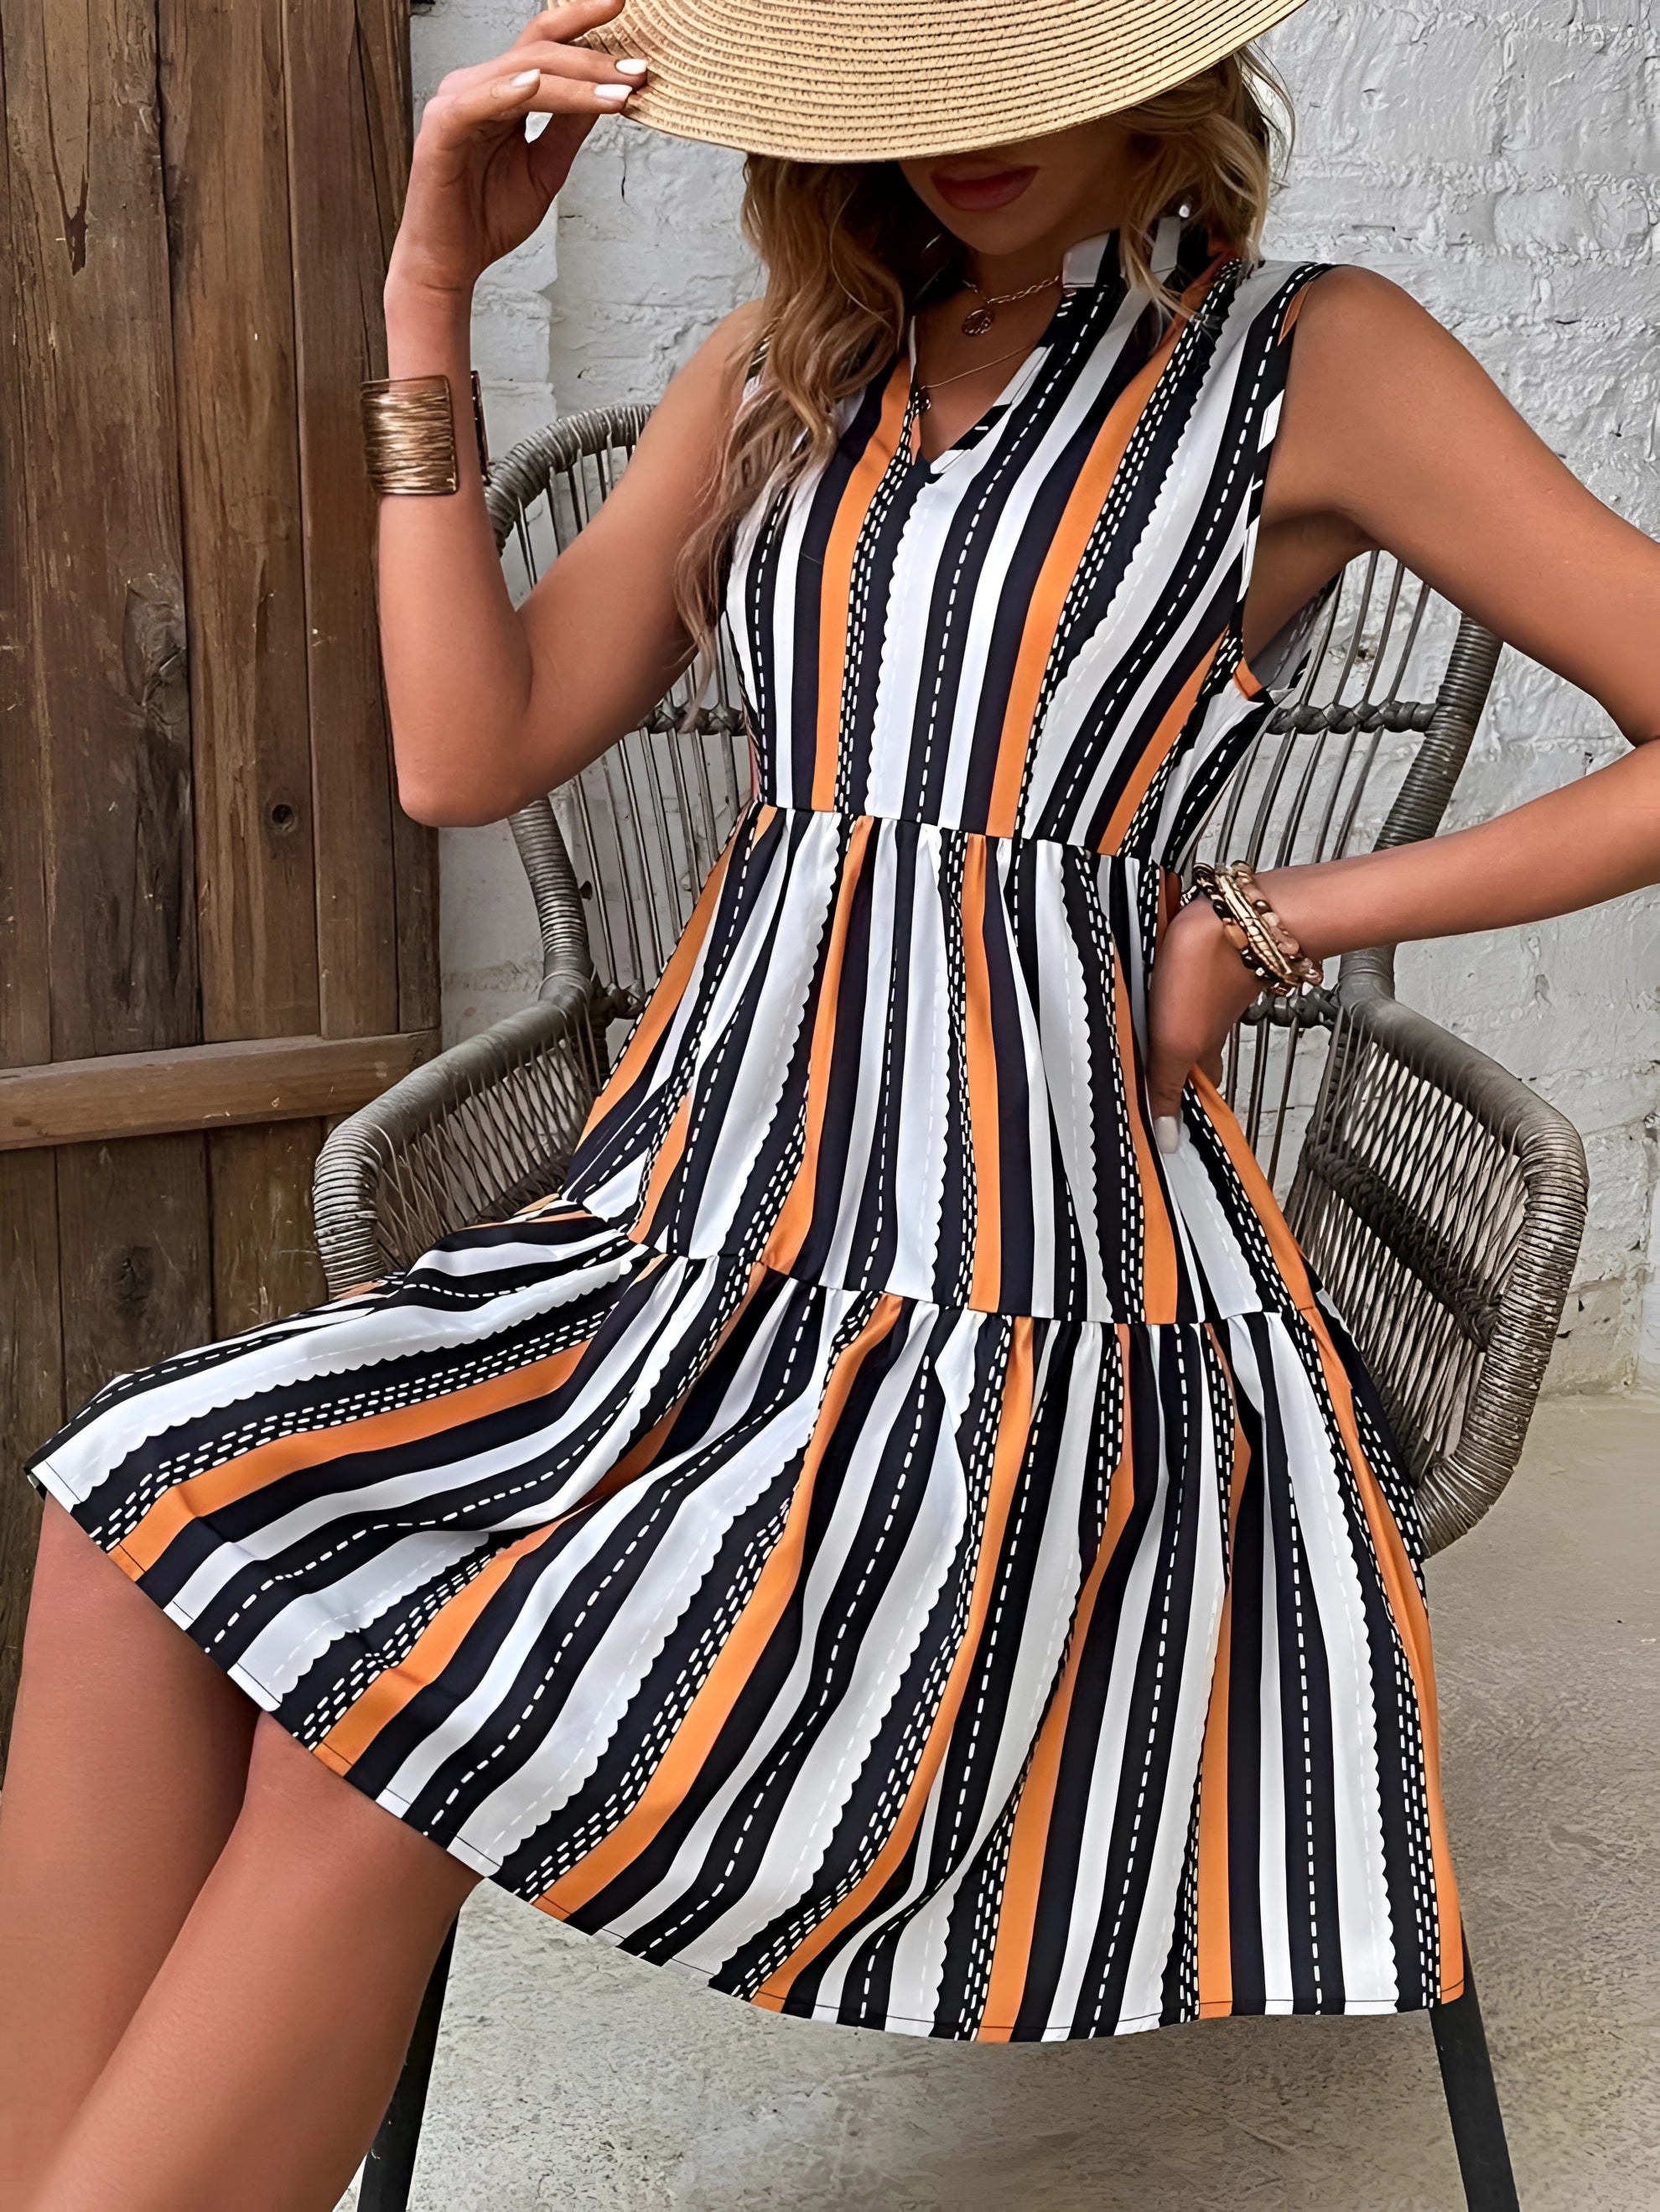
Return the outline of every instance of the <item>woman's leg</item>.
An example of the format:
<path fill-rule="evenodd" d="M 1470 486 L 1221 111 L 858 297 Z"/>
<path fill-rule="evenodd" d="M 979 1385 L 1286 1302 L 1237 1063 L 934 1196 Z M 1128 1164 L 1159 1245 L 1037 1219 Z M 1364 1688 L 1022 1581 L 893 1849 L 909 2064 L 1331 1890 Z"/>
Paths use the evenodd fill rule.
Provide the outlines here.
<path fill-rule="evenodd" d="M 258 1730 L 243 1814 L 185 1923 L 42 2186 L 32 2212 L 330 2212 L 368 2148 L 391 2095 L 427 1978 L 447 1928 L 477 1877 L 435 1844 L 352 1789 L 265 1719 Z"/>
<path fill-rule="evenodd" d="M 96 1547 L 59 1507 L 47 1504 L 24 1651 L 21 1684 L 0 1814 L 0 2205 L 21 2205 L 64 2136 L 73 2115 L 121 2037 L 231 1832 L 242 1804 L 256 1709 Z"/>

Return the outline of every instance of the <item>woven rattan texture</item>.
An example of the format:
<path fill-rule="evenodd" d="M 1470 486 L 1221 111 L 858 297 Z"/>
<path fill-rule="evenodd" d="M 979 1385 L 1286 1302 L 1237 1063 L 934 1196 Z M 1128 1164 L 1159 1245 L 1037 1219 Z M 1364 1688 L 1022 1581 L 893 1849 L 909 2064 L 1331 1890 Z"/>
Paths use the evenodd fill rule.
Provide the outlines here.
<path fill-rule="evenodd" d="M 1292 13 L 1302 0 L 633 0 L 618 19 L 586 35 L 584 42 L 617 58 L 645 58 L 652 73 L 628 110 L 638 121 L 673 135 L 811 161 L 921 158 L 995 147 L 1061 131 L 1144 100 L 1204 70 Z"/>

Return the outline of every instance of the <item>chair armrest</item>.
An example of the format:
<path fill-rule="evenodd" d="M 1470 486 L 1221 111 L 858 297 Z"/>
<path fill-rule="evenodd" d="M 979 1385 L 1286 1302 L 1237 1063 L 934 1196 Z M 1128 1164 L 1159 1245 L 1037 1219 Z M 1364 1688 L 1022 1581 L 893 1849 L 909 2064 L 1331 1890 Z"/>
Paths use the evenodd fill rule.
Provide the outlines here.
<path fill-rule="evenodd" d="M 557 1189 L 601 1078 L 590 1013 L 593 986 L 580 976 L 552 977 L 538 1002 L 422 1066 L 333 1130 L 318 1158 L 313 1184 L 313 1211 L 319 1248 L 333 1297 L 404 1267 L 446 1235 L 482 1220 L 503 1218 Z"/>
<path fill-rule="evenodd" d="M 1496 1062 L 1394 998 L 1392 953 L 1385 950 L 1349 955 L 1341 966 L 1339 1017 L 1320 1093 L 1286 1204 L 1289 1222 L 1359 1346 L 1411 1466 L 1430 1550 L 1440 1550 L 1472 1526 L 1494 1503 L 1515 1469 L 1556 1335 L 1586 1218 L 1588 1179 L 1583 1142 L 1572 1123 Z"/>

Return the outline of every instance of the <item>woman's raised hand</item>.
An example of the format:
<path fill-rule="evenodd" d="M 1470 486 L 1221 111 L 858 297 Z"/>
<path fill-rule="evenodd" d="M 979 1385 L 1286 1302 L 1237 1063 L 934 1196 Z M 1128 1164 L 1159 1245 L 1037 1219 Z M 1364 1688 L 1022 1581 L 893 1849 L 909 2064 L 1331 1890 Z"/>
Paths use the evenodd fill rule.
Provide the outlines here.
<path fill-rule="evenodd" d="M 404 212 L 392 258 L 389 282 L 429 292 L 469 295 L 483 270 L 529 239 L 544 218 L 591 127 L 599 115 L 618 112 L 645 78 L 645 62 L 617 61 L 569 42 L 621 13 L 622 0 L 575 0 L 538 15 L 505 56 L 448 74 L 426 106 L 417 142 Z M 534 112 L 551 118 L 539 137 L 526 139 L 525 120 Z"/>

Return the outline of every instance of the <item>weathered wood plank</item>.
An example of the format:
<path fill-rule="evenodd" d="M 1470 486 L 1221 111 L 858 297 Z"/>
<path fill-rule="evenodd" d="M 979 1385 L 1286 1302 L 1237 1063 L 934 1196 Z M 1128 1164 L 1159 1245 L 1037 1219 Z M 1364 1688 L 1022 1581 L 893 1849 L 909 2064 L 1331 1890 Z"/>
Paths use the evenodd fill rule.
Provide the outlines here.
<path fill-rule="evenodd" d="M 385 374 L 380 293 L 384 278 L 354 0 L 284 0 L 285 69 L 303 514 L 317 878 L 319 1026 L 325 1036 L 390 1030 L 398 1026 L 389 751 L 376 641 L 373 561 L 374 505 L 363 465 L 357 390 L 364 377 Z"/>
<path fill-rule="evenodd" d="M 174 1352 L 209 1340 L 211 1334 L 210 1249 L 204 1139 L 198 1133 L 64 1147 L 57 1153 L 65 1400 L 72 1411 L 114 1373 L 142 1368 Z"/>
<path fill-rule="evenodd" d="M 199 865 L 203 1031 L 205 1040 L 317 1032 L 319 1005 L 303 573 L 280 0 L 161 0 L 161 90 L 166 120 L 167 194 L 173 239 L 173 298 L 180 428 Z"/>
<path fill-rule="evenodd" d="M 50 1008 L 45 968 L 37 953 L 45 940 L 44 797 L 40 775 L 40 713 L 27 589 L 27 511 L 18 348 L 0 337 L 0 1063 L 42 1058 L 50 1051 Z M 0 1775 L 3 1766 L 18 1676 L 39 1513 L 39 1499 L 20 1475 L 21 1461 L 52 1429 L 61 1411 L 61 1362 L 56 1276 L 55 1164 L 48 1155 L 0 1165 Z M 3 46 L 0 44 L 0 333 L 15 333 L 18 322 Z"/>
<path fill-rule="evenodd" d="M 302 1120 L 355 1111 L 436 1052 L 438 1035 L 429 1031 L 362 1038 L 276 1038 L 0 1071 L 0 1152 L 191 1129 Z"/>
<path fill-rule="evenodd" d="M 30 563 L 27 461 L 19 346 L 9 334 L 0 341 L 0 1066 L 46 1060 L 51 1053 L 50 1000 L 46 965 L 40 955 L 46 940 L 46 882 L 42 738 L 45 720 L 28 582 Z M 0 46 L 0 333 L 16 334 L 22 313 L 17 290 L 18 263 L 12 242 L 12 198 L 3 46 Z"/>
<path fill-rule="evenodd" d="M 207 1139 L 213 1225 L 213 1327 L 216 1336 L 233 1334 L 325 1300 L 328 1290 L 312 1229 L 310 1196 L 313 1164 L 323 1139 L 324 1123 L 319 1120 L 275 1127 L 237 1128 L 214 1133 Z"/>
<path fill-rule="evenodd" d="M 15 1693 L 40 1512 L 39 1497 L 21 1475 L 21 1464 L 60 1425 L 64 1415 L 58 1285 L 56 1162 L 50 1153 L 0 1160 L 0 1767 Z"/>
<path fill-rule="evenodd" d="M 49 928 L 30 879 L 23 882 L 27 960 L 38 965 L 50 1002 L 50 1052 L 73 1057 L 184 1043 L 198 1036 L 189 726 L 185 696 L 177 428 L 173 380 L 166 219 L 161 198 L 154 8 L 145 0 L 0 0 L 9 182 L 15 359 L 30 515 L 26 563 L 37 730 L 49 768 L 32 810 L 44 830 Z M 27 823 L 14 823 L 9 878 L 33 879 Z M 39 1000 L 17 1021 L 33 1057 L 42 1047 Z M 29 777 L 26 748 L 10 763 L 21 780 Z"/>
<path fill-rule="evenodd" d="M 404 0 L 356 0 L 357 46 L 374 182 L 373 210 L 379 233 L 379 263 L 385 267 L 402 214 L 412 143 L 412 112 L 408 11 Z M 398 1027 L 411 1030 L 435 1028 L 441 1023 L 438 840 L 393 805 L 392 816 L 396 887 L 398 969 Z"/>
<path fill-rule="evenodd" d="M 403 211 L 414 138 L 408 0 L 356 0 L 356 36 L 372 173 L 373 202 L 363 210 L 364 219 L 378 228 L 380 264 L 387 264 Z"/>

